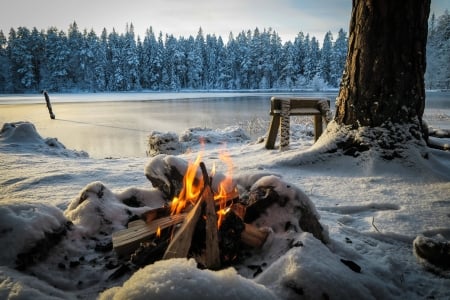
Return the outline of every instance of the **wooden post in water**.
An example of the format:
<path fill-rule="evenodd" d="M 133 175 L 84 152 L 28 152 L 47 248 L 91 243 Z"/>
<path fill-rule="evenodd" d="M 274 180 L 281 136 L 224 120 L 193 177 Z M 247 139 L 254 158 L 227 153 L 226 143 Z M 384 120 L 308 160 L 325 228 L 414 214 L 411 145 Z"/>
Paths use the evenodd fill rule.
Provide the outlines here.
<path fill-rule="evenodd" d="M 42 91 L 42 92 L 44 95 L 46 103 L 50 116 L 51 119 L 55 119 L 55 116 L 52 110 L 52 108 L 51 104 L 48 94 L 49 93 L 45 90 Z"/>

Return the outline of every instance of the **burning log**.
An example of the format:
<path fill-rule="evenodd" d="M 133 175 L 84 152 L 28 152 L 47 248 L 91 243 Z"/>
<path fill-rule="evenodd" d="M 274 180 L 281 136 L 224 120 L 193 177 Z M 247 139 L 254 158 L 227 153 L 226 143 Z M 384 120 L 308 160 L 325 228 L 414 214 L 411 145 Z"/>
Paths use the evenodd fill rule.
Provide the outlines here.
<path fill-rule="evenodd" d="M 202 162 L 200 165 L 202 172 L 205 185 L 202 197 L 205 201 L 206 233 L 205 266 L 209 269 L 218 269 L 220 266 L 220 256 L 218 234 L 218 225 L 217 221 L 216 208 L 214 199 L 214 195 L 210 184 L 210 180 L 204 164 Z"/>
<path fill-rule="evenodd" d="M 156 219 L 167 216 L 170 214 L 170 209 L 168 206 L 164 206 L 162 207 L 161 207 L 150 210 L 143 214 L 143 218 L 144 218 L 146 223 L 149 223 Z M 130 227 L 130 225 L 127 226 Z"/>
<path fill-rule="evenodd" d="M 204 260 L 203 263 L 206 268 L 212 269 L 216 269 L 220 267 L 220 254 L 218 244 L 217 221 L 214 199 L 214 195 L 211 189 L 209 177 L 203 163 L 199 163 L 202 170 L 204 186 L 199 199 L 194 207 L 187 216 L 182 226 L 177 232 L 175 236 L 169 245 L 162 259 L 186 257 L 188 256 L 196 226 L 200 217 L 204 209 L 204 212 L 206 225 L 205 240 L 205 250 L 204 257 L 199 257 L 198 260 Z"/>
<path fill-rule="evenodd" d="M 201 198 L 196 204 L 193 209 L 189 212 L 181 227 L 177 232 L 168 247 L 164 254 L 163 259 L 187 257 L 189 250 L 191 246 L 192 238 L 198 220 L 201 215 L 202 209 L 203 201 Z"/>
<path fill-rule="evenodd" d="M 137 221 L 131 222 L 132 226 L 127 229 L 115 232 L 112 235 L 113 247 L 118 254 L 123 256 L 128 255 L 134 251 L 139 246 L 141 242 L 147 241 L 154 237 L 158 228 L 163 229 L 183 222 L 183 221 L 187 214 L 180 214 L 178 215 L 173 215 L 158 219 L 153 221 L 149 224 L 142 221 Z"/>
<path fill-rule="evenodd" d="M 266 240 L 269 233 L 270 232 L 266 231 L 260 229 L 253 225 L 245 223 L 245 227 L 241 234 L 241 241 L 248 246 L 252 247 L 253 248 L 261 248 Z"/>

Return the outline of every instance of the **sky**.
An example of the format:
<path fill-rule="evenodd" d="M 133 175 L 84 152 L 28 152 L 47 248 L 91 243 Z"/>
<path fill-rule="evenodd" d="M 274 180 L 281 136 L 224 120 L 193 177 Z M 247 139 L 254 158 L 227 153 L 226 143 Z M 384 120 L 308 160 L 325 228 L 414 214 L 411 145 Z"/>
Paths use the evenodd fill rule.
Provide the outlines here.
<path fill-rule="evenodd" d="M 143 38 L 148 28 L 152 27 L 155 33 L 172 34 L 176 37 L 183 37 L 196 36 L 201 26 L 204 34 L 214 34 L 221 37 L 226 41 L 231 31 L 235 36 L 242 31 L 253 30 L 257 27 L 261 30 L 271 28 L 278 33 L 283 42 L 294 39 L 300 31 L 315 37 L 321 42 L 326 32 L 331 31 L 335 37 L 341 28 L 348 32 L 348 28 L 351 11 L 351 0 L 225 0 L 130 0 L 126 1 L 108 0 L 0 0 L 0 29 L 7 36 L 11 28 L 26 27 L 30 29 L 34 27 L 45 30 L 53 26 L 66 32 L 71 24 L 75 21 L 80 31 L 93 29 L 99 36 L 105 27 L 109 33 L 113 28 L 119 33 L 124 33 L 127 24 L 133 23 L 135 34 Z M 446 9 L 450 9 L 450 0 L 432 0 L 431 9 L 439 17 Z"/>

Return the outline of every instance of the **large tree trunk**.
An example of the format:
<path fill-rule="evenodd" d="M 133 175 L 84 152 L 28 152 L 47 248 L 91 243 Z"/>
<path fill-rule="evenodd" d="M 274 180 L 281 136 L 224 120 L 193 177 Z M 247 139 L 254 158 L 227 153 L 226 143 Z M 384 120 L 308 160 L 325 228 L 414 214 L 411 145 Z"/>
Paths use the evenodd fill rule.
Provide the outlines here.
<path fill-rule="evenodd" d="M 336 123 L 343 125 L 352 125 L 353 129 L 361 126 L 376 127 L 388 121 L 395 123 L 409 123 L 421 121 L 425 104 L 425 97 L 424 76 L 426 65 L 427 22 L 430 8 L 430 0 L 353 0 L 353 6 L 350 27 L 348 55 L 339 93 L 336 103 Z"/>

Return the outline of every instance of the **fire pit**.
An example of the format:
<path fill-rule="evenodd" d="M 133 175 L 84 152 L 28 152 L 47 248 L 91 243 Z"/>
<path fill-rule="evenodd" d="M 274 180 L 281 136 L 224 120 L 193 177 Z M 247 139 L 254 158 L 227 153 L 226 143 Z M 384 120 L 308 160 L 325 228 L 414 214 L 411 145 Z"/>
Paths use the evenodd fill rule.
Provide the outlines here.
<path fill-rule="evenodd" d="M 273 235 L 288 232 L 309 232 L 322 242 L 327 243 L 327 234 L 318 221 L 319 217 L 312 202 L 301 190 L 283 180 L 278 176 L 267 174 L 243 174 L 234 176 L 232 160 L 224 153 L 219 157 L 226 167 L 226 173 L 217 173 L 215 164 L 209 172 L 200 154 L 194 162 L 188 162 L 178 157 L 167 155 L 157 155 L 146 165 L 145 174 L 155 188 L 159 189 L 167 200 L 167 205 L 145 212 L 140 219 L 129 223 L 127 229 L 114 232 L 112 236 L 113 246 L 118 255 L 138 266 L 144 266 L 161 259 L 180 258 L 195 258 L 199 267 L 215 270 L 240 263 L 254 251 L 264 252 L 264 248 Z M 295 247 L 295 241 L 285 240 L 287 247 Z"/>

